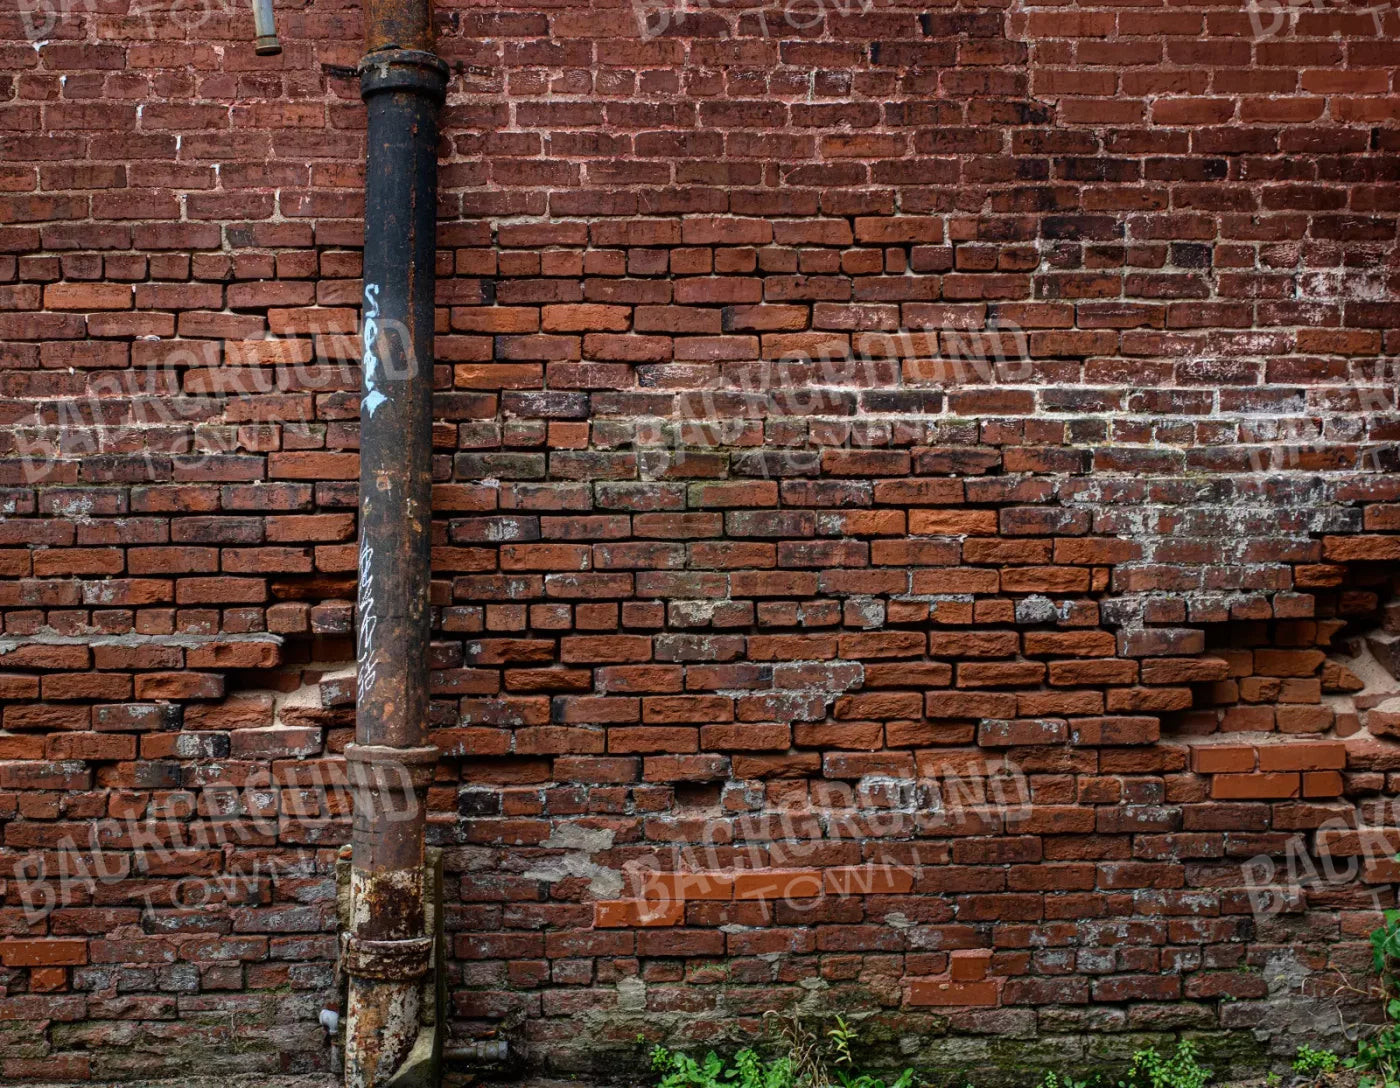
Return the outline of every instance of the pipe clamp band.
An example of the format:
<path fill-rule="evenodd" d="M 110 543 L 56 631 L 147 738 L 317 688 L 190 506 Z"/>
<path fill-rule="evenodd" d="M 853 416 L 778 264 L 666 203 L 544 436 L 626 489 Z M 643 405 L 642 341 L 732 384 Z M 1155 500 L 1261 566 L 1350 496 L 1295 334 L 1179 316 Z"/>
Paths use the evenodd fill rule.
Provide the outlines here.
<path fill-rule="evenodd" d="M 428 973 L 431 963 L 434 941 L 432 936 L 402 940 L 365 940 L 347 934 L 344 940 L 343 961 L 346 974 L 356 978 L 409 982 L 422 978 Z"/>
<path fill-rule="evenodd" d="M 396 787 L 421 788 L 431 785 L 440 751 L 435 747 L 398 748 L 380 745 L 362 745 L 351 743 L 346 748 L 347 774 L 351 785 L 392 789 Z"/>
<path fill-rule="evenodd" d="M 393 49 L 376 51 L 363 57 L 360 62 L 361 96 L 366 99 L 375 94 L 390 91 L 412 91 L 432 97 L 439 106 L 445 101 L 449 69 L 446 63 L 433 53 L 419 50 L 401 50 Z"/>

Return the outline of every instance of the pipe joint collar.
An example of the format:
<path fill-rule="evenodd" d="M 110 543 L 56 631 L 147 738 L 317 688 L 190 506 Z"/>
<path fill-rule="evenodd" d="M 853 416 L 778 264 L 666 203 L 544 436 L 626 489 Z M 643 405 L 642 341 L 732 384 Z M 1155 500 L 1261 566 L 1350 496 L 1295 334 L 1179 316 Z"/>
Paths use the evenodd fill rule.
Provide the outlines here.
<path fill-rule="evenodd" d="M 353 978 L 403 982 L 410 982 L 423 978 L 428 972 L 431 965 L 434 943 L 433 938 L 427 937 L 398 940 L 366 940 L 347 934 L 344 939 L 343 952 L 346 974 Z"/>
<path fill-rule="evenodd" d="M 433 53 L 419 50 L 383 49 L 366 54 L 360 61 L 361 95 L 364 100 L 380 92 L 397 91 L 415 92 L 431 98 L 440 106 L 445 100 L 447 83 L 450 71 L 446 63 Z"/>
<path fill-rule="evenodd" d="M 431 746 L 404 748 L 376 745 L 363 745 L 350 743 L 345 750 L 348 777 L 351 785 L 355 787 L 405 791 L 426 788 L 432 782 L 439 753 L 438 748 Z"/>

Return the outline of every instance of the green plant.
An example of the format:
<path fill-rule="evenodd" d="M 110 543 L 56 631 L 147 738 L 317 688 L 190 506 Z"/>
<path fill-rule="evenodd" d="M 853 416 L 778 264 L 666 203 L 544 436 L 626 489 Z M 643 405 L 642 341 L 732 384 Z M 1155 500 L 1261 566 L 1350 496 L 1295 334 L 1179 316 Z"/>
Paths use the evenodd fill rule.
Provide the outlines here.
<path fill-rule="evenodd" d="M 1336 1071 L 1341 1061 L 1339 1055 L 1328 1049 L 1319 1049 L 1303 1044 L 1298 1051 L 1292 1067 L 1295 1072 L 1306 1075 L 1329 1075 Z"/>
<path fill-rule="evenodd" d="M 657 1088 L 838 1088 L 912 1088 L 915 1073 L 909 1068 L 891 1083 L 869 1073 L 856 1073 L 851 1048 L 856 1038 L 854 1030 L 841 1017 L 837 1017 L 836 1027 L 826 1033 L 833 1054 L 832 1063 L 839 1066 L 833 1079 L 822 1054 L 820 1040 L 793 1015 L 785 1018 L 772 1012 L 786 1053 L 772 1059 L 764 1059 L 751 1048 L 741 1049 L 728 1064 L 712 1050 L 699 1060 L 658 1045 L 651 1051 L 652 1068 L 660 1075 Z M 1065 1084 L 1058 1088 L 1082 1088 Z"/>
<path fill-rule="evenodd" d="M 1383 912 L 1383 924 L 1371 932 L 1372 966 L 1379 978 L 1378 985 L 1363 991 L 1344 981 L 1341 989 L 1380 999 L 1385 1022 L 1370 1035 L 1358 1039 L 1356 1055 L 1346 1060 L 1344 1065 L 1365 1074 L 1359 1080 L 1360 1088 L 1400 1088 L 1400 978 L 1397 974 L 1397 965 L 1400 961 L 1400 910 L 1390 909 Z"/>
<path fill-rule="evenodd" d="M 1274 1071 L 1271 1071 L 1265 1074 L 1264 1081 L 1267 1088 L 1279 1088 L 1282 1082 L 1282 1078 L 1280 1074 Z"/>
<path fill-rule="evenodd" d="M 1126 1079 L 1119 1081 L 1119 1088 L 1203 1088 L 1211 1079 L 1213 1071 L 1201 1065 L 1198 1060 L 1199 1048 L 1192 1041 L 1182 1039 L 1170 1056 L 1164 1057 L 1154 1048 L 1135 1052 Z"/>
<path fill-rule="evenodd" d="M 732 1064 L 727 1064 L 712 1050 L 700 1061 L 659 1045 L 651 1051 L 652 1068 L 660 1074 L 659 1088 L 792 1088 L 794 1081 L 792 1061 L 786 1056 L 766 1061 L 748 1047 L 735 1054 Z"/>
<path fill-rule="evenodd" d="M 912 1069 L 906 1068 L 897 1079 L 888 1085 L 883 1079 L 867 1074 L 863 1074 L 853 1077 L 838 1069 L 837 1075 L 843 1088 L 910 1088 L 913 1082 L 914 1074 Z"/>
<path fill-rule="evenodd" d="M 833 1047 L 836 1052 L 835 1064 L 849 1066 L 853 1065 L 853 1058 L 849 1047 L 855 1036 L 852 1030 L 839 1014 L 836 1018 L 836 1027 L 827 1032 L 827 1037 L 831 1039 Z"/>
<path fill-rule="evenodd" d="M 1043 1076 L 1038 1088 L 1095 1088 L 1099 1080 L 1098 1074 L 1092 1074 L 1087 1079 L 1077 1080 L 1069 1075 L 1059 1075 L 1052 1071 L 1047 1071 Z"/>
<path fill-rule="evenodd" d="M 854 1031 L 839 1014 L 836 1019 L 836 1027 L 825 1033 L 831 1041 L 835 1053 L 834 1065 L 848 1067 L 836 1069 L 836 1076 L 842 1088 L 909 1088 L 913 1080 L 913 1069 L 907 1069 L 890 1085 L 880 1078 L 867 1074 L 851 1075 L 847 1070 L 855 1065 L 851 1047 L 856 1038 Z"/>
<path fill-rule="evenodd" d="M 1040 1080 L 1039 1088 L 1095 1088 L 1099 1081 L 1099 1073 L 1093 1073 L 1080 1082 L 1069 1074 L 1060 1075 L 1053 1070 L 1047 1070 L 1045 1075 Z"/>
<path fill-rule="evenodd" d="M 814 1088 L 822 1088 L 830 1084 L 820 1040 L 803 1025 L 798 1014 L 793 1012 L 784 1017 L 774 1010 L 768 1010 L 764 1015 L 765 1022 L 772 1020 L 775 1026 L 777 1036 L 792 1063 L 794 1079 L 797 1084 Z"/>
<path fill-rule="evenodd" d="M 1347 1060 L 1347 1066 L 1367 1074 L 1360 1077 L 1359 1082 L 1360 1088 L 1397 1088 L 1400 1084 L 1400 1025 L 1392 1022 L 1383 1026 L 1370 1036 L 1358 1040 L 1356 1056 Z M 1387 1017 L 1393 1017 L 1400 1013 L 1400 1003 L 1392 999 L 1387 1001 Z"/>
<path fill-rule="evenodd" d="M 827 1032 L 827 1037 L 831 1039 L 835 1053 L 834 1064 L 845 1067 L 836 1069 L 836 1078 L 842 1088 L 911 1088 L 915 1073 L 908 1067 L 890 1085 L 882 1078 L 866 1073 L 854 1074 L 848 1070 L 855 1067 L 851 1047 L 856 1040 L 856 1032 L 838 1014 L 835 1027 Z M 825 1088 L 821 1085 L 811 1084 L 805 1088 Z"/>

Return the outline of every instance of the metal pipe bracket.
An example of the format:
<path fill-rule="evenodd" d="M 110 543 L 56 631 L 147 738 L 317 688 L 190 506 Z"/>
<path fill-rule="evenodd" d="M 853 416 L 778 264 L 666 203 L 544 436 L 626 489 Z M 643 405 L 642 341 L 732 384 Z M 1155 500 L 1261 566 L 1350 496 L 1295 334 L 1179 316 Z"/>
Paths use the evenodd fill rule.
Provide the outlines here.
<path fill-rule="evenodd" d="M 433 53 L 419 50 L 386 49 L 367 54 L 361 59 L 359 68 L 361 79 L 361 95 L 364 100 L 378 93 L 392 91 L 405 91 L 414 92 L 430 97 L 440 106 L 445 101 L 447 84 L 450 73 L 448 65 Z"/>

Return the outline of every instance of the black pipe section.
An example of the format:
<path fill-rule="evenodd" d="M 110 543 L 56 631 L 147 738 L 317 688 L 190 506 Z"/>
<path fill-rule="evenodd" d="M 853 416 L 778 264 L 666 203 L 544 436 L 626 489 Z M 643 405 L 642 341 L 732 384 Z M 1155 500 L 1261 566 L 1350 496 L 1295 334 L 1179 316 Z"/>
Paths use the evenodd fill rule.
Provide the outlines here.
<path fill-rule="evenodd" d="M 350 925 L 343 956 L 349 981 L 345 1070 L 347 1086 L 370 1088 L 387 1083 L 412 1048 L 417 1035 L 423 977 L 430 968 L 431 938 L 425 934 L 423 863 L 427 791 L 438 754 L 427 742 L 431 493 L 430 483 L 437 186 L 438 110 L 445 98 L 448 67 L 432 53 L 428 0 L 372 4 L 365 9 L 367 53 L 361 63 L 361 89 L 368 113 L 363 306 L 363 381 L 360 436 L 357 735 L 346 753 L 355 803 L 352 849 Z"/>
<path fill-rule="evenodd" d="M 406 748 L 421 745 L 428 712 L 427 677 L 431 442 L 437 182 L 437 110 L 445 91 L 447 67 L 430 52 L 393 50 L 367 56 L 361 82 L 369 119 L 364 266 L 364 372 L 360 437 L 360 602 L 361 663 L 356 743 Z"/>

